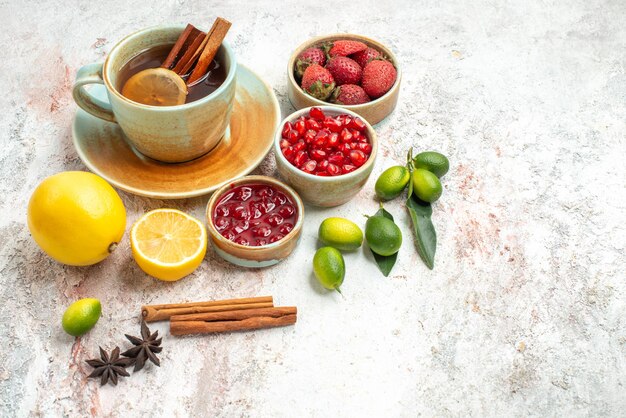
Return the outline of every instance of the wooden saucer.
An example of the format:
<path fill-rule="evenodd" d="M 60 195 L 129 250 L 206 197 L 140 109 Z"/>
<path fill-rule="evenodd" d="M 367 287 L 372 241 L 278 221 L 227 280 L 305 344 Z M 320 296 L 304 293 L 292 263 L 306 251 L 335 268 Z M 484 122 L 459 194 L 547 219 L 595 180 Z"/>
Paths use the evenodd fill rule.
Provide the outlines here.
<path fill-rule="evenodd" d="M 228 133 L 215 148 L 204 156 L 190 162 L 175 164 L 162 163 L 143 156 L 128 145 L 121 130 L 117 124 L 104 121 L 79 109 L 73 122 L 73 142 L 79 156 L 89 169 L 120 189 L 133 194 L 160 199 L 174 199 L 194 197 L 210 193 L 233 179 L 246 175 L 259 165 L 272 146 L 275 132 L 281 119 L 279 104 L 271 88 L 257 74 L 238 63 L 236 95 Z M 106 92 L 102 88 L 93 94 L 106 101 Z"/>

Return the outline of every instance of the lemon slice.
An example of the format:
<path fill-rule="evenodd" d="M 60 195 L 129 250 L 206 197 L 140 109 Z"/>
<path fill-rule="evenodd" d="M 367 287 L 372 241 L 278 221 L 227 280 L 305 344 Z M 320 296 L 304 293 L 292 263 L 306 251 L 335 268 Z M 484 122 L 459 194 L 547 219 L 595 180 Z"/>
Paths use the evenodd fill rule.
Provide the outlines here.
<path fill-rule="evenodd" d="M 178 280 L 191 273 L 199 267 L 205 255 L 207 246 L 207 236 L 205 227 L 200 221 L 180 211 L 172 209 L 158 209 L 147 213 L 134 224 L 131 230 L 131 247 L 134 259 L 144 272 L 161 280 L 172 281 Z"/>
<path fill-rule="evenodd" d="M 169 69 L 161 68 L 153 68 L 140 71 L 128 79 L 124 85 L 122 91 L 122 95 L 131 100 L 143 104 L 155 106 L 171 106 L 184 104 L 187 96 L 187 87 L 183 79 L 177 74 Z"/>

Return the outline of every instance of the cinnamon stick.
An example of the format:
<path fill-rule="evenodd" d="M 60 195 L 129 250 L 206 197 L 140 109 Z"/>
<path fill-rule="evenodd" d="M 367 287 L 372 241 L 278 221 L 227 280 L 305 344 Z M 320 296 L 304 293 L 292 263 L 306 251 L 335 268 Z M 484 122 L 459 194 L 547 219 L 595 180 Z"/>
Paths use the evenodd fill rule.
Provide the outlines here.
<path fill-rule="evenodd" d="M 208 35 L 202 33 L 195 38 L 195 39 L 191 44 L 185 51 L 182 57 L 178 61 L 172 70 L 181 76 L 185 75 L 197 60 L 201 53 L 208 40 Z"/>
<path fill-rule="evenodd" d="M 170 51 L 167 57 L 160 67 L 168 69 L 174 65 L 181 51 L 186 52 L 192 44 L 195 39 L 200 35 L 204 35 L 204 33 L 196 28 L 192 24 L 188 24 L 185 28 Z"/>
<path fill-rule="evenodd" d="M 202 321 L 206 322 L 227 321 L 237 321 L 250 318 L 259 317 L 273 317 L 275 318 L 288 315 L 297 315 L 297 307 L 271 307 L 269 308 L 235 310 L 219 312 L 197 313 L 193 314 L 177 315 L 171 316 L 170 320 L 171 322 L 180 321 Z"/>
<path fill-rule="evenodd" d="M 196 65 L 186 83 L 190 85 L 204 76 L 209 66 L 213 60 L 227 33 L 231 25 L 230 22 L 220 17 L 218 17 L 215 21 L 210 31 L 208 31 L 206 37 L 208 40 L 204 47 Z"/>
<path fill-rule="evenodd" d="M 295 324 L 297 317 L 295 314 L 276 317 L 263 316 L 231 321 L 218 321 L 214 322 L 196 321 L 170 321 L 170 333 L 173 335 L 181 335 L 224 332 L 242 331 L 284 326 Z"/>
<path fill-rule="evenodd" d="M 142 306 L 141 310 L 143 319 L 147 322 L 152 322 L 166 320 L 175 315 L 181 315 L 199 313 L 230 311 L 273 307 L 273 300 L 272 296 L 258 297 L 244 298 L 224 300 L 170 304 L 150 305 Z"/>

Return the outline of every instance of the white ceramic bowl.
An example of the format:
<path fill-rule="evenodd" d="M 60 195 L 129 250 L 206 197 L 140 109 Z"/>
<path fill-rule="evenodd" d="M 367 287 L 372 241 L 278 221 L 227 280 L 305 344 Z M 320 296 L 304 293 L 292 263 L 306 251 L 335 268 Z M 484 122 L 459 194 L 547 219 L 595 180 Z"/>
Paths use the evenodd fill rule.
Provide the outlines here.
<path fill-rule="evenodd" d="M 326 115 L 335 116 L 342 114 L 346 114 L 362 119 L 366 125 L 366 134 L 372 146 L 372 151 L 366 163 L 354 171 L 343 175 L 328 177 L 318 176 L 302 171 L 290 163 L 284 156 L 280 148 L 283 127 L 286 122 L 293 122 L 302 115 L 308 115 L 310 107 L 299 110 L 286 117 L 280 124 L 274 137 L 274 149 L 278 171 L 280 175 L 287 183 L 291 185 L 306 202 L 315 206 L 326 207 L 338 206 L 352 199 L 363 187 L 372 171 L 377 155 L 378 143 L 376 133 L 370 124 L 356 113 L 346 109 L 333 106 L 316 106 L 323 110 Z"/>

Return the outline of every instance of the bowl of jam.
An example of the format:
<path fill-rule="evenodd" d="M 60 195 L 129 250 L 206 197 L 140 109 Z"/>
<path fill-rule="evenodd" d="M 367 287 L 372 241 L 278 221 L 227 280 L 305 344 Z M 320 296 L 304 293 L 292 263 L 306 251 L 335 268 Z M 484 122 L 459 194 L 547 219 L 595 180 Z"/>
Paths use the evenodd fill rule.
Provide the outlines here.
<path fill-rule="evenodd" d="M 223 186 L 214 193 L 208 202 L 206 214 L 210 240 L 214 249 L 221 257 L 230 262 L 245 267 L 266 267 L 277 263 L 287 257 L 296 246 L 300 238 L 304 214 L 303 204 L 297 193 L 287 185 L 270 177 L 253 175 L 240 178 Z"/>

